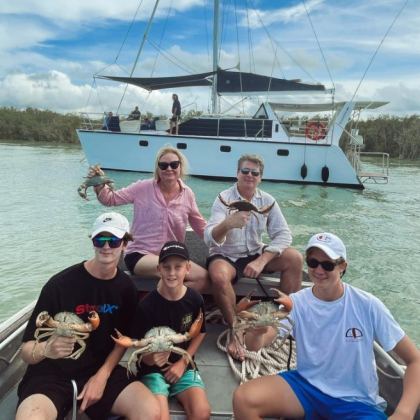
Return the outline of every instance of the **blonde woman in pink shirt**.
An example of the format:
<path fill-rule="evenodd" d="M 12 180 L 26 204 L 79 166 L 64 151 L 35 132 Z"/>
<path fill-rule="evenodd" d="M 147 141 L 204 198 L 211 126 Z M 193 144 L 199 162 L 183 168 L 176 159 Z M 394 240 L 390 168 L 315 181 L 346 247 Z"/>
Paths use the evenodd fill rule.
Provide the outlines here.
<path fill-rule="evenodd" d="M 154 179 L 140 180 L 124 188 L 117 190 L 112 190 L 106 185 L 102 185 L 95 188 L 98 200 L 106 206 L 116 206 L 132 203 L 134 207 L 131 231 L 134 239 L 127 247 L 124 259 L 127 267 L 133 274 L 146 276 L 157 275 L 158 256 L 163 244 L 169 241 L 185 242 L 186 227 L 189 224 L 199 237 L 203 238 L 206 221 L 201 214 L 197 206 L 194 193 L 182 180 L 187 170 L 187 161 L 184 155 L 175 148 L 169 146 L 161 149 L 156 156 Z M 205 289 L 209 281 L 207 270 L 192 262 L 190 270 L 186 277 L 187 285 L 198 291 Z"/>

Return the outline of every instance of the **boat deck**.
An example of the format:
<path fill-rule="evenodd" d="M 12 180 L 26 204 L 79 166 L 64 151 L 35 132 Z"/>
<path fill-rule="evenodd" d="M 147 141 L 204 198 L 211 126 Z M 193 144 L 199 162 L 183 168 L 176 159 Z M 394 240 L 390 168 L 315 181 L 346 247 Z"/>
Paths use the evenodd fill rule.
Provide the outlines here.
<path fill-rule="evenodd" d="M 374 183 L 388 183 L 389 177 L 388 175 L 382 173 L 366 172 L 359 172 L 358 175 L 362 182 L 363 183 L 370 181 Z"/>

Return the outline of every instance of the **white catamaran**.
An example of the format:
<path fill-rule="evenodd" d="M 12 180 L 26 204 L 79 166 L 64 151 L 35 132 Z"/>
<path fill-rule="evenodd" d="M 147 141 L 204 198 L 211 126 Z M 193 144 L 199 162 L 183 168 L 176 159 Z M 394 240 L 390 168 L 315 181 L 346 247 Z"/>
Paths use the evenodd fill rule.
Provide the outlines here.
<path fill-rule="evenodd" d="M 151 92 L 156 90 L 207 86 L 212 89 L 212 114 L 189 118 L 179 124 L 178 135 L 169 134 L 169 120 L 156 120 L 153 129 L 144 126 L 141 120 L 134 121 L 124 120 L 118 116 L 112 117 L 108 130 L 101 129 L 88 115 L 83 128 L 77 130 L 80 141 L 89 164 L 99 164 L 106 169 L 153 172 L 154 159 L 158 150 L 165 145 L 169 144 L 181 150 L 190 162 L 190 175 L 208 178 L 232 178 L 236 171 L 236 163 L 240 155 L 246 153 L 259 154 L 265 162 L 264 180 L 306 184 L 317 184 L 363 189 L 363 181 L 388 182 L 388 157 L 383 153 L 383 164 L 379 173 L 363 173 L 360 160 L 363 138 L 347 126 L 354 114 L 364 109 L 376 109 L 387 102 L 365 102 L 359 101 L 299 104 L 263 101 L 254 115 L 248 117 L 220 115 L 219 96 L 237 96 L 246 99 L 264 96 L 266 98 L 281 94 L 319 93 L 332 92 L 320 84 L 311 84 L 241 71 L 223 70 L 219 67 L 219 0 L 214 1 L 213 70 L 205 73 L 171 77 L 133 77 L 135 63 L 129 77 L 109 76 L 100 75 L 96 78 L 134 85 Z M 346 133 L 350 141 L 350 150 L 346 155 L 340 146 L 340 141 Z M 156 2 L 137 57 L 142 50 L 159 1 Z M 284 116 L 286 112 L 293 113 L 293 117 Z M 327 113 L 328 117 L 320 117 L 321 113 Z"/>

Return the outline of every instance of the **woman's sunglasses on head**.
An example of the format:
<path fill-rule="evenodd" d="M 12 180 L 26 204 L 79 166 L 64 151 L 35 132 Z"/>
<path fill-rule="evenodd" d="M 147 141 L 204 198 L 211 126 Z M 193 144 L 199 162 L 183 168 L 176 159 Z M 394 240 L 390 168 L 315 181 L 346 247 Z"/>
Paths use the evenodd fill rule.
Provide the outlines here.
<path fill-rule="evenodd" d="M 250 173 L 255 177 L 261 176 L 260 175 L 260 171 L 254 170 L 249 169 L 251 168 L 241 168 L 240 171 L 242 174 L 247 175 Z"/>
<path fill-rule="evenodd" d="M 158 162 L 158 167 L 162 170 L 167 170 L 169 166 L 172 169 L 177 169 L 180 165 L 180 161 L 172 161 L 170 162 Z"/>
<path fill-rule="evenodd" d="M 317 259 L 313 258 L 307 258 L 306 260 L 307 266 L 314 269 L 316 268 L 320 265 L 324 270 L 329 272 L 333 271 L 335 267 L 339 264 L 339 262 L 327 261 L 318 261 Z"/>
<path fill-rule="evenodd" d="M 123 238 L 118 238 L 114 236 L 103 236 L 100 235 L 93 237 L 92 240 L 94 247 L 98 248 L 102 248 L 104 247 L 107 242 L 109 246 L 111 248 L 116 248 L 120 247 L 123 241 Z"/>

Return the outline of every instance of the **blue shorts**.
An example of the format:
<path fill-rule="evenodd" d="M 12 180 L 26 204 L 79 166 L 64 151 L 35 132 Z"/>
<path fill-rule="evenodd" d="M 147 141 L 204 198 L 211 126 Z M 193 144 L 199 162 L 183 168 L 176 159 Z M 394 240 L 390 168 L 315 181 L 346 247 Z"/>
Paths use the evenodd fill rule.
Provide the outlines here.
<path fill-rule="evenodd" d="M 281 377 L 289 384 L 305 411 L 305 420 L 336 419 L 352 419 L 375 420 L 382 420 L 387 419 L 385 413 L 375 406 L 365 404 L 365 403 L 353 401 L 352 402 L 329 396 L 312 385 L 296 371 L 285 371 L 278 374 Z"/>
<path fill-rule="evenodd" d="M 171 397 L 180 393 L 192 387 L 205 388 L 204 384 L 198 371 L 191 370 L 187 370 L 183 375 L 176 383 L 172 384 L 168 383 L 165 378 L 161 373 L 153 373 L 147 374 L 140 378 L 141 382 L 154 394 L 164 395 L 168 397 Z"/>

